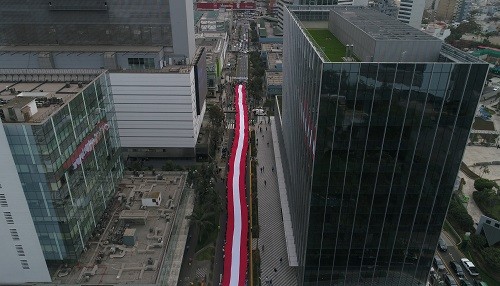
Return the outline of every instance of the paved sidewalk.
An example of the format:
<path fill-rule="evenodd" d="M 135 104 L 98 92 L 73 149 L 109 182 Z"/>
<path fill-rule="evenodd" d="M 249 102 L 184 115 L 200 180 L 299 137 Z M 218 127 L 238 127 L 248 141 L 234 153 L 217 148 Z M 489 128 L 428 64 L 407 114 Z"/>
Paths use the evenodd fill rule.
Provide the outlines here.
<path fill-rule="evenodd" d="M 261 285 L 271 285 L 270 281 L 275 286 L 292 286 L 297 285 L 296 274 L 296 268 L 289 266 L 282 218 L 281 207 L 275 165 L 271 128 L 268 117 L 259 116 L 255 127 L 257 144 L 257 158 L 258 162 L 257 169 L 257 187 L 260 234 L 258 245 L 260 250 L 261 264 Z"/>
<path fill-rule="evenodd" d="M 472 218 L 474 222 L 474 228 L 476 228 L 476 223 L 478 223 L 482 214 L 483 214 L 481 210 L 479 208 L 474 200 L 473 196 L 473 192 L 476 191 L 474 187 L 474 180 L 473 180 L 469 178 L 461 171 L 459 171 L 458 175 L 459 177 L 464 179 L 466 183 L 467 184 L 463 185 L 462 191 L 464 195 L 469 197 L 469 201 L 466 207 L 467 211 Z"/>

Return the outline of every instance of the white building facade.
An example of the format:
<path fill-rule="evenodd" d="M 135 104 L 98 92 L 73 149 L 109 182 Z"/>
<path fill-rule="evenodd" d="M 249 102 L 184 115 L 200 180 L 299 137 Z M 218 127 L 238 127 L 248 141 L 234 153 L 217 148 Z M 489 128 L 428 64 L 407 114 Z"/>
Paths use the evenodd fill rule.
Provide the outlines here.
<path fill-rule="evenodd" d="M 416 29 L 420 29 L 424 10 L 425 8 L 425 1 L 421 0 L 400 0 L 398 14 L 397 18 L 402 22 L 408 24 Z"/>
<path fill-rule="evenodd" d="M 34 282 L 51 282 L 51 280 L 40 244 L 30 212 L 16 168 L 3 126 L 4 125 L 0 124 L 0 160 L 1 164 L 0 177 L 0 209 L 2 212 L 0 220 L 0 240 L 2 243 L 2 255 L 0 255 L 0 285 L 5 285 L 20 284 Z"/>
<path fill-rule="evenodd" d="M 176 72 L 169 72 L 159 69 L 157 73 L 146 72 L 142 73 L 130 71 L 126 72 L 111 72 L 110 76 L 121 143 L 123 152 L 131 156 L 141 156 L 146 153 L 151 157 L 195 157 L 195 148 L 206 106 L 205 101 L 201 102 L 200 114 L 198 114 L 195 81 L 195 68 L 191 66 L 183 66 Z"/>

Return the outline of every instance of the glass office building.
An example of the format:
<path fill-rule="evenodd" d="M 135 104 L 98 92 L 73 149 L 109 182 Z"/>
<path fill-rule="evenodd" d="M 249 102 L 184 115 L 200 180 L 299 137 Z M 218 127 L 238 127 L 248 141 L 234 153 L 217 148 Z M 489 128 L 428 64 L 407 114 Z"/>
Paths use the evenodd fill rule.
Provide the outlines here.
<path fill-rule="evenodd" d="M 0 98 L 6 102 L 0 109 L 0 113 L 9 144 L 41 245 L 46 261 L 67 261 L 76 260 L 85 248 L 86 243 L 107 207 L 114 194 L 115 187 L 123 172 L 119 151 L 120 146 L 108 73 L 103 71 L 49 70 L 0 70 L 0 81 L 8 87 L 0 92 Z"/>
<path fill-rule="evenodd" d="M 487 64 L 380 13 L 360 7 L 322 9 L 318 7 L 291 6 L 286 8 L 284 41 L 282 119 L 283 144 L 287 157 L 286 173 L 287 192 L 299 267 L 299 285 L 425 285 L 475 112 L 488 71 Z M 326 42 L 319 44 L 315 41 L 316 30 L 330 31 L 331 35 L 323 38 L 342 42 L 340 55 L 328 51 Z"/>

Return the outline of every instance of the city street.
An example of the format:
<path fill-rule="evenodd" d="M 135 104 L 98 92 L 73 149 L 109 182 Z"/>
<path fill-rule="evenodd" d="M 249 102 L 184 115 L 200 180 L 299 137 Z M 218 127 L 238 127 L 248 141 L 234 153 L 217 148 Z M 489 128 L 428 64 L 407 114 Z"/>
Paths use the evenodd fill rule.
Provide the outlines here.
<path fill-rule="evenodd" d="M 442 232 L 441 236 L 447 245 L 447 251 L 443 252 L 438 249 L 436 250 L 436 254 L 440 256 L 444 263 L 448 273 L 452 274 L 458 284 L 460 282 L 459 278 L 453 270 L 451 269 L 450 264 L 451 261 L 455 261 L 459 262 L 462 267 L 466 279 L 471 282 L 473 281 L 474 277 L 470 276 L 468 272 L 464 268 L 460 260 L 465 257 L 455 244 L 454 240 L 450 237 L 444 232 Z M 442 273 L 440 277 L 442 280 Z"/>

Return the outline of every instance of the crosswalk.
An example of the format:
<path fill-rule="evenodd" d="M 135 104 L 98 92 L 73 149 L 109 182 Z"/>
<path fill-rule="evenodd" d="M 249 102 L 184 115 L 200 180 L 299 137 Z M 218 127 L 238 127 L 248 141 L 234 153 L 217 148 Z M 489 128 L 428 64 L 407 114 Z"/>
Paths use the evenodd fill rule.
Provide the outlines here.
<path fill-rule="evenodd" d="M 235 129 L 235 123 L 233 122 L 228 122 L 226 125 L 226 129 Z"/>

